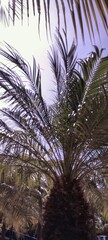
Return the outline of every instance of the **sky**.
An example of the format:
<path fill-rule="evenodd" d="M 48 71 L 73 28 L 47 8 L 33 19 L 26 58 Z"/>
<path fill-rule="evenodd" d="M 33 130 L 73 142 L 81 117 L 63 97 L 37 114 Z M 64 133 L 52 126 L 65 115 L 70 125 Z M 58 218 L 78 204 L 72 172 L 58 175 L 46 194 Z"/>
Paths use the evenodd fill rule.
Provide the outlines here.
<path fill-rule="evenodd" d="M 32 65 L 32 60 L 33 56 L 35 56 L 37 64 L 37 66 L 39 62 L 41 68 L 42 76 L 42 89 L 43 95 L 48 104 L 52 102 L 54 97 L 53 94 L 52 90 L 54 86 L 53 83 L 53 76 L 50 70 L 50 66 L 48 58 L 48 51 L 49 51 L 52 44 L 52 41 L 49 37 L 49 40 L 47 39 L 45 26 L 45 22 L 43 18 L 41 18 L 40 33 L 40 38 L 39 35 L 38 30 L 37 25 L 38 27 L 37 18 L 32 16 L 31 16 L 29 21 L 29 25 L 26 17 L 25 20 L 22 26 L 20 20 L 17 20 L 14 27 L 11 22 L 9 28 L 8 26 L 4 26 L 3 23 L 0 23 L 0 47 L 2 47 L 4 41 L 11 45 L 12 46 L 17 49 L 24 58 Z M 86 38 L 85 39 L 85 46 L 82 41 L 80 31 L 79 34 L 79 40 L 77 49 L 78 55 L 78 57 L 82 57 L 80 58 L 86 57 L 88 53 L 93 50 L 93 47 L 91 42 L 90 41 L 87 30 L 85 25 Z M 100 19 L 98 19 L 100 28 L 101 30 L 101 43 L 98 36 L 96 32 L 96 39 L 94 44 L 98 45 L 97 46 L 106 48 L 105 53 L 106 54 L 108 54 L 108 37 L 105 32 L 101 23 Z M 73 28 L 72 30 L 72 25 L 70 22 L 70 17 L 67 12 L 68 20 L 68 36 L 69 42 L 73 41 L 74 37 Z M 57 19 L 55 12 L 55 10 L 53 7 L 52 12 L 52 39 L 54 39 L 54 34 L 57 23 L 56 19 Z M 4 4 L 8 1 L 6 0 L 5 0 Z"/>
<path fill-rule="evenodd" d="M 45 99 L 50 101 L 50 96 L 47 96 L 47 93 L 51 87 L 51 83 L 50 78 L 52 78 L 52 74 L 48 72 L 49 67 L 48 56 L 48 49 L 49 51 L 51 45 L 51 41 L 47 39 L 45 27 L 41 27 L 41 37 L 39 37 L 39 33 L 38 32 L 36 18 L 32 16 L 32 18 L 29 23 L 29 25 L 28 26 L 28 21 L 25 21 L 22 26 L 20 21 L 16 21 L 15 27 L 11 25 L 10 27 L 0 24 L 0 47 L 4 48 L 3 47 L 4 40 L 6 42 L 15 48 L 22 56 L 24 58 L 32 65 L 33 56 L 35 57 L 37 65 L 39 64 L 41 69 L 42 75 L 42 88 Z"/>

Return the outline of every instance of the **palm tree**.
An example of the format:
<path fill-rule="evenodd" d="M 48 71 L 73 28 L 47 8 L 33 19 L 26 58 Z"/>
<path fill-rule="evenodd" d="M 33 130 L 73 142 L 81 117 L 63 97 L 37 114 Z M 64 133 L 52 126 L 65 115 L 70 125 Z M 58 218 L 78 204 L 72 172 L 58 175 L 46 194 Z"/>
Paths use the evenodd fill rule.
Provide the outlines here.
<path fill-rule="evenodd" d="M 34 168 L 30 167 L 25 164 L 17 165 L 15 163 L 14 167 L 11 163 L 6 164 L 6 162 L 2 167 L 2 163 L 1 165 L 1 172 L 0 193 L 0 208 L 3 214 L 3 218 L 8 228 L 10 227 L 14 228 L 17 232 L 23 232 L 27 229 L 26 228 L 29 223 L 33 225 L 33 226 L 37 225 L 38 239 L 41 234 L 41 230 L 42 222 L 41 224 L 42 214 L 43 208 L 46 197 L 48 193 L 48 187 L 47 180 L 44 175 L 44 179 L 46 179 L 46 183 L 42 178 L 43 178 Z"/>
<path fill-rule="evenodd" d="M 1 161 L 8 162 L 15 162 L 19 159 L 29 166 L 31 166 L 52 179 L 53 185 L 44 210 L 43 223 L 43 240 L 56 239 L 62 240 L 67 239 L 87 240 L 93 226 L 93 217 L 89 209 L 89 206 L 84 196 L 82 187 L 84 179 L 94 174 L 107 165 L 108 149 L 108 94 L 107 90 L 108 78 L 107 71 L 108 61 L 108 57 L 101 58 L 102 52 L 94 45 L 95 50 L 85 60 L 77 60 L 76 55 L 76 47 L 74 42 L 69 50 L 65 31 L 63 37 L 58 31 L 56 36 L 59 52 L 53 48 L 49 56 L 52 69 L 54 73 L 55 81 L 57 90 L 55 102 L 51 106 L 47 106 L 42 96 L 41 87 L 41 77 L 40 68 L 36 66 L 36 62 L 33 58 L 33 70 L 14 49 L 7 44 L 8 51 L 0 49 L 0 53 L 13 64 L 11 68 L 6 65 L 1 66 L 0 71 L 0 87 L 4 90 L 1 99 L 7 99 L 10 104 L 9 108 L 1 110 L 0 133 L 0 140 L 2 147 L 0 154 Z"/>
<path fill-rule="evenodd" d="M 70 0 L 72 1 L 66 0 L 57 0 L 53 1 L 45 0 L 42 1 L 38 0 L 37 1 L 33 0 L 14 0 L 10 1 L 8 0 L 4 5 L 4 0 L 1 0 L 0 5 L 1 19 L 4 19 L 8 24 L 8 15 L 12 20 L 14 25 L 15 21 L 15 16 L 20 17 L 23 21 L 24 15 L 25 10 L 27 14 L 28 19 L 30 16 L 31 8 L 31 6 L 33 10 L 33 14 L 37 16 L 38 13 L 38 22 L 40 27 L 40 22 L 42 13 L 43 11 L 41 10 L 44 10 L 44 15 L 47 33 L 48 31 L 48 27 L 51 31 L 51 27 L 52 23 L 51 21 L 53 13 L 52 15 L 52 13 L 55 7 L 58 20 L 58 29 L 60 26 L 60 21 L 61 23 L 64 19 L 64 25 L 66 30 L 67 28 L 68 16 L 67 12 L 69 13 L 71 18 L 76 40 L 78 40 L 79 24 L 81 32 L 83 41 L 84 41 L 86 32 L 84 31 L 85 27 L 85 23 L 86 24 L 89 34 L 91 40 L 95 39 L 95 29 L 100 37 L 99 23 L 98 18 L 100 16 L 102 22 L 107 34 L 108 34 L 108 27 L 107 18 L 108 8 L 108 4 L 107 0 L 98 0 L 100 1 L 94 0 L 95 1 L 89 0 L 91 1 L 85 0 Z M 63 20 L 61 17 L 63 14 Z"/>

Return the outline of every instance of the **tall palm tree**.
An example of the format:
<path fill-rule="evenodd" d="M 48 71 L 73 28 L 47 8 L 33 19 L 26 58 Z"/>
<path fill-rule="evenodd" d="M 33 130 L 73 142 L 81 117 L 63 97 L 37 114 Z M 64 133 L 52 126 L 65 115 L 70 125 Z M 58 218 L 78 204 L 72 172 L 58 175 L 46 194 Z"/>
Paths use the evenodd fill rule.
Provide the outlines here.
<path fill-rule="evenodd" d="M 102 50 L 101 51 L 94 45 L 95 50 L 84 60 L 77 60 L 76 55 L 76 47 L 74 42 L 69 50 L 65 31 L 63 37 L 58 31 L 56 37 L 59 52 L 53 48 L 49 56 L 56 83 L 56 98 L 54 104 L 47 106 L 42 96 L 41 87 L 41 77 L 40 68 L 36 66 L 36 62 L 33 58 L 33 70 L 14 49 L 7 44 L 8 51 L 0 49 L 0 54 L 10 61 L 14 66 L 10 67 L 4 65 L 0 67 L 0 87 L 4 90 L 1 99 L 7 99 L 10 104 L 9 108 L 1 110 L 0 133 L 0 140 L 2 147 L 0 154 L 1 161 L 8 162 L 14 162 L 19 159 L 29 166 L 31 166 L 52 179 L 53 184 L 52 189 L 46 203 L 43 219 L 43 240 L 56 239 L 62 240 L 69 239 L 86 240 L 90 238 L 89 235 L 93 224 L 92 217 L 88 204 L 84 198 L 82 186 L 83 180 L 101 169 L 106 167 L 108 154 L 108 127 L 107 123 L 108 119 L 108 94 L 107 90 L 108 78 L 107 70 L 108 64 L 108 57 L 101 58 Z"/>
<path fill-rule="evenodd" d="M 9 15 L 12 19 L 14 25 L 15 21 L 15 16 L 21 17 L 22 21 L 24 17 L 24 12 L 26 11 L 28 19 L 29 18 L 31 14 L 31 6 L 33 10 L 33 14 L 37 16 L 38 13 L 38 20 L 39 26 L 42 15 L 41 17 L 43 11 L 41 10 L 44 10 L 44 16 L 45 20 L 46 28 L 47 32 L 49 27 L 50 31 L 51 29 L 52 22 L 51 21 L 53 13 L 52 15 L 52 13 L 55 8 L 57 16 L 58 22 L 58 27 L 60 27 L 60 23 L 61 21 L 62 23 L 64 19 L 64 24 L 65 28 L 67 28 L 68 16 L 67 12 L 69 13 L 71 18 L 76 40 L 78 40 L 78 36 L 79 28 L 78 26 L 79 24 L 82 36 L 83 41 L 85 38 L 86 32 L 84 31 L 85 27 L 85 23 L 86 24 L 89 34 L 91 40 L 95 39 L 95 30 L 97 30 L 97 33 L 100 35 L 99 23 L 98 18 L 100 16 L 103 25 L 105 29 L 107 34 L 108 34 L 108 25 L 107 18 L 108 8 L 108 4 L 107 0 L 98 0 L 100 1 L 94 0 L 95 1 L 91 0 L 90 1 L 86 0 L 70 0 L 72 1 L 66 0 L 57 0 L 53 1 L 47 0 L 36 0 L 38 1 L 32 0 L 13 0 L 11 1 L 7 0 L 4 4 L 4 0 L 1 0 L 0 5 L 1 19 L 5 18 L 8 23 L 8 18 L 5 16 Z M 60 17 L 63 16 L 62 18 Z"/>

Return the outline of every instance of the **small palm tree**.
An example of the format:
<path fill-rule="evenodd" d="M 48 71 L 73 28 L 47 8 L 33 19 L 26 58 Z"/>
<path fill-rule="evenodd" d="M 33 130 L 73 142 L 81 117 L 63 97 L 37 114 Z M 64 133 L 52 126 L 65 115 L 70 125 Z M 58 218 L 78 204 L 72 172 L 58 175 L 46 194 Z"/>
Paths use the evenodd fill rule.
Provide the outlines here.
<path fill-rule="evenodd" d="M 48 240 L 52 238 L 57 240 L 72 239 L 82 240 L 89 239 L 89 235 L 93 224 L 91 212 L 89 210 L 89 206 L 84 197 L 83 192 L 82 185 L 85 178 L 90 178 L 90 174 L 94 174 L 107 165 L 108 149 L 108 127 L 107 123 L 108 119 L 108 94 L 107 90 L 108 78 L 107 70 L 108 62 L 108 57 L 101 58 L 102 50 L 101 51 L 94 45 L 95 50 L 84 60 L 77 60 L 76 55 L 76 47 L 74 42 L 69 50 L 65 31 L 63 37 L 58 31 L 56 36 L 59 52 L 53 48 L 49 56 L 55 79 L 57 89 L 55 102 L 51 106 L 47 106 L 41 92 L 41 79 L 40 68 L 35 66 L 37 65 L 33 58 L 33 70 L 13 48 L 8 45 L 8 51 L 0 49 L 0 53 L 13 64 L 17 69 L 2 65 L 0 69 L 0 87 L 4 90 L 1 99 L 7 99 L 10 104 L 9 108 L 1 110 L 0 133 L 0 140 L 2 147 L 0 155 L 1 161 L 14 162 L 18 160 L 23 161 L 26 165 L 31 166 L 52 179 L 53 184 L 52 189 L 46 203 L 43 219 L 43 239 Z M 20 78 L 20 72 L 24 74 Z"/>
<path fill-rule="evenodd" d="M 44 180 L 47 182 L 43 181 L 43 180 L 41 176 L 34 168 L 27 166 L 21 162 L 23 164 L 19 165 L 11 165 L 11 163 L 5 164 L 4 163 L 3 167 L 1 163 L 1 172 L 0 193 L 0 208 L 3 214 L 3 219 L 4 217 L 6 225 L 13 228 L 18 232 L 23 232 L 27 229 L 26 228 L 29 223 L 32 223 L 33 227 L 35 225 L 40 226 L 39 231 L 37 227 L 38 237 L 41 235 L 42 215 L 44 203 L 49 190 L 48 188 L 47 179 L 44 176 Z"/>
<path fill-rule="evenodd" d="M 16 16 L 22 19 L 23 21 L 25 9 L 26 11 L 28 19 L 30 17 L 31 7 L 32 7 L 34 16 L 38 14 L 38 22 L 40 26 L 40 22 L 42 13 L 42 8 L 44 11 L 44 16 L 43 16 L 45 19 L 46 29 L 48 32 L 48 27 L 51 31 L 51 24 L 52 26 L 51 19 L 53 14 L 52 13 L 53 9 L 55 8 L 56 10 L 58 22 L 58 27 L 60 27 L 60 22 L 64 22 L 65 28 L 67 28 L 67 23 L 68 21 L 67 10 L 70 15 L 72 22 L 73 27 L 75 34 L 76 40 L 78 40 L 78 34 L 79 30 L 78 26 L 79 24 L 82 36 L 83 41 L 84 41 L 86 33 L 84 30 L 85 28 L 85 24 L 86 24 L 89 34 L 91 40 L 95 39 L 95 29 L 100 37 L 100 33 L 98 17 L 100 16 L 102 22 L 107 34 L 108 34 L 107 11 L 108 13 L 108 4 L 107 0 L 98 0 L 100 1 L 94 0 L 95 1 L 89 0 L 91 1 L 85 0 L 70 0 L 72 1 L 66 0 L 60 0 L 50 1 L 42 0 L 44 1 L 36 0 L 38 1 L 32 0 L 13 0 L 11 1 L 7 0 L 4 4 L 4 0 L 1 0 L 0 5 L 1 20 L 2 19 L 3 19 L 8 23 L 10 17 L 12 20 L 14 25 Z M 60 17 L 63 16 L 62 18 Z"/>
<path fill-rule="evenodd" d="M 105 223 L 105 227 L 107 226 L 106 230 L 108 227 L 106 224 L 108 220 L 108 201 L 107 203 L 108 195 L 108 186 L 107 181 L 108 175 L 107 166 L 106 169 L 100 169 L 100 171 L 96 171 L 94 176 L 92 173 L 88 179 L 88 177 L 84 179 L 83 188 L 84 188 L 83 190 L 87 200 L 88 201 L 94 216 L 94 230 L 93 228 L 94 235 L 96 235 L 103 232 L 104 234 L 106 233 L 101 230 L 104 229 L 104 225 L 103 222 Z M 104 218 L 104 222 L 103 220 Z"/>

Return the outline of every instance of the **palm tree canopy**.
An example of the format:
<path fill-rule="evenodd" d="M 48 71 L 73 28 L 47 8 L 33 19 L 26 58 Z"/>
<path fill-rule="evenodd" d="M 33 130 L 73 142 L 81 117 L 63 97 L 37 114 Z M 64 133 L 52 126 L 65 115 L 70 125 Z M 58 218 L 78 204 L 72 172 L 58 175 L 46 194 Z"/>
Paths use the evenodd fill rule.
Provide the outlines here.
<path fill-rule="evenodd" d="M 95 51 L 92 52 L 89 57 L 83 60 L 76 60 L 76 47 L 74 42 L 69 50 L 68 47 L 66 34 L 65 31 L 63 37 L 58 31 L 56 36 L 59 52 L 58 52 L 53 48 L 49 56 L 52 69 L 54 73 L 57 90 L 56 99 L 53 105 L 49 107 L 46 104 L 41 92 L 41 77 L 40 68 L 36 66 L 36 62 L 33 58 L 33 70 L 30 66 L 18 53 L 18 52 L 7 44 L 7 51 L 0 49 L 0 54 L 3 56 L 16 66 L 16 72 L 14 69 L 4 65 L 0 67 L 0 87 L 5 90 L 1 96 L 1 99 L 7 99 L 10 104 L 10 108 L 4 109 L 1 110 L 0 130 L 0 141 L 3 146 L 0 155 L 0 160 L 3 161 L 15 162 L 19 159 L 25 163 L 29 164 L 44 173 L 50 175 L 53 180 L 58 176 L 62 174 L 70 174 L 72 178 L 80 178 L 92 171 L 102 167 L 106 167 L 108 152 L 108 95 L 107 89 L 108 79 L 107 69 L 108 63 L 108 57 L 101 58 L 102 50 L 101 51 L 94 45 Z M 20 72 L 23 73 L 23 78 L 20 77 Z"/>
<path fill-rule="evenodd" d="M 15 16 L 21 17 L 22 21 L 23 20 L 25 10 L 27 13 L 27 17 L 29 18 L 31 14 L 31 8 L 32 6 L 34 16 L 38 14 L 38 23 L 40 27 L 41 14 L 45 14 L 44 15 L 46 27 L 47 32 L 49 27 L 50 31 L 51 29 L 52 21 L 51 23 L 52 16 L 52 12 L 55 8 L 56 10 L 58 24 L 58 28 L 59 28 L 61 23 L 64 19 L 64 25 L 66 30 L 67 26 L 67 23 L 68 19 L 67 12 L 69 12 L 71 18 L 76 40 L 78 40 L 78 34 L 79 30 L 78 25 L 80 26 L 81 34 L 82 34 L 82 38 L 84 41 L 86 32 L 84 30 L 85 26 L 85 22 L 89 33 L 89 35 L 91 40 L 95 39 L 95 30 L 97 30 L 99 36 L 100 34 L 99 24 L 98 17 L 100 16 L 102 23 L 107 34 L 108 34 L 108 24 L 107 19 L 108 9 L 108 5 L 107 0 L 98 1 L 96 0 L 89 0 L 91 1 L 85 0 L 70 0 L 72 1 L 66 0 L 68 1 L 62 0 L 57 0 L 53 1 L 47 0 L 40 1 L 40 0 L 37 1 L 33 0 L 31 1 L 27 0 L 21 1 L 23 0 L 13 0 L 11 1 L 7 1 L 7 6 L 3 8 L 3 4 L 1 0 L 1 4 L 0 9 L 2 19 L 3 17 L 6 19 L 6 9 L 7 9 L 9 17 L 11 17 L 14 25 L 15 21 Z M 61 19 L 61 14 L 63 17 L 63 19 Z"/>

